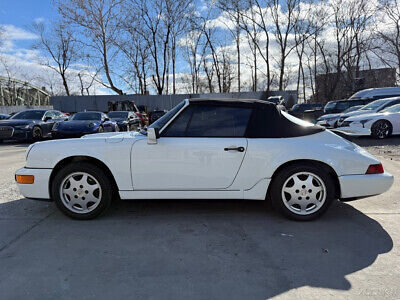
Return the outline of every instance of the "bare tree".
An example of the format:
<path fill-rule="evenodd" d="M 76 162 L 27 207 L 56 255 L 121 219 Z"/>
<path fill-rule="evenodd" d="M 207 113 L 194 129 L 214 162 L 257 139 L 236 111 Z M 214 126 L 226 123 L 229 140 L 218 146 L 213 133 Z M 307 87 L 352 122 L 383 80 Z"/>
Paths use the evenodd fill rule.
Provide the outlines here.
<path fill-rule="evenodd" d="M 375 29 L 377 39 L 376 42 L 376 46 L 372 49 L 375 54 L 385 66 L 391 67 L 395 67 L 397 72 L 397 76 L 400 77 L 400 4 L 399 0 L 385 0 L 380 7 L 381 17 L 380 22 L 376 24 Z"/>
<path fill-rule="evenodd" d="M 108 85 L 102 82 L 106 87 L 111 89 L 118 94 L 123 94 L 123 90 L 116 86 L 112 78 L 113 73 L 111 68 L 112 60 L 116 57 L 118 50 L 114 42 L 118 37 L 120 27 L 122 11 L 121 0 L 58 0 L 57 5 L 59 13 L 72 25 L 81 30 L 86 39 L 80 41 L 86 46 L 89 55 L 94 57 L 95 63 L 99 63 L 107 79 Z"/>
<path fill-rule="evenodd" d="M 50 28 L 46 28 L 44 23 L 34 23 L 31 27 L 34 32 L 39 36 L 39 41 L 34 44 L 33 48 L 38 49 L 45 53 L 46 57 L 40 59 L 39 63 L 53 70 L 60 75 L 66 95 L 70 95 L 70 90 L 68 82 L 68 72 L 71 64 L 75 62 L 77 58 L 77 43 L 70 28 L 64 24 L 58 23 L 54 24 Z"/>

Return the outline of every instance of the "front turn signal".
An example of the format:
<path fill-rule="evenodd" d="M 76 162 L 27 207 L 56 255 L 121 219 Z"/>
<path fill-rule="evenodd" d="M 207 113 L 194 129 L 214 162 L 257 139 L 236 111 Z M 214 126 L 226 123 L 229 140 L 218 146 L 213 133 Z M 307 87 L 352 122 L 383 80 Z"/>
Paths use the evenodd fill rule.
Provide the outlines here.
<path fill-rule="evenodd" d="M 15 178 L 17 183 L 22 184 L 33 184 L 34 182 L 34 176 L 32 175 L 16 175 Z"/>

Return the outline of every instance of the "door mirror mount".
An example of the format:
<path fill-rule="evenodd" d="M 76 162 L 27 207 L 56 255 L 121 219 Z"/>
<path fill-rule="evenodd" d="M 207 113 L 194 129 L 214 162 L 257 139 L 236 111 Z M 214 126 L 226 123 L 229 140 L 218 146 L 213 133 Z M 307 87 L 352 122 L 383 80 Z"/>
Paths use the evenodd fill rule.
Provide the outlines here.
<path fill-rule="evenodd" d="M 42 120 L 45 122 L 46 122 L 52 119 L 51 117 L 46 117 Z"/>
<path fill-rule="evenodd" d="M 160 136 L 159 135 L 159 129 L 157 128 L 148 128 L 147 130 L 148 144 L 157 144 L 157 140 Z"/>

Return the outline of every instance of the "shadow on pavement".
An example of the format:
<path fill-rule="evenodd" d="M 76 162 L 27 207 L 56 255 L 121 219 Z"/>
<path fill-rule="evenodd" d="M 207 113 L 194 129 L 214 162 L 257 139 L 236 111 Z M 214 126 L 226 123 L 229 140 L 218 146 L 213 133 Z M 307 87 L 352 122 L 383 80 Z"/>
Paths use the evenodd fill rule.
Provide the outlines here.
<path fill-rule="evenodd" d="M 209 299 L 265 299 L 304 286 L 309 286 L 343 290 L 350 290 L 352 284 L 344 277 L 372 265 L 379 254 L 389 252 L 393 246 L 392 239 L 379 223 L 347 204 L 338 202 L 333 205 L 326 215 L 314 222 L 295 222 L 284 219 L 260 202 L 228 200 L 192 200 L 188 201 L 164 200 L 143 200 L 127 202 L 118 201 L 104 217 L 90 221 L 75 221 L 62 216 L 51 204 L 24 216 L 37 217 L 24 233 L 0 253 L 0 293 L 5 298 L 70 298 L 74 297 L 87 299 L 100 298 Z M 28 222 L 14 214 L 14 218 L 1 218 L 0 234 L 13 222 Z M 0 204 L 0 211 L 12 212 L 12 207 L 29 200 L 23 199 L 5 204 Z"/>

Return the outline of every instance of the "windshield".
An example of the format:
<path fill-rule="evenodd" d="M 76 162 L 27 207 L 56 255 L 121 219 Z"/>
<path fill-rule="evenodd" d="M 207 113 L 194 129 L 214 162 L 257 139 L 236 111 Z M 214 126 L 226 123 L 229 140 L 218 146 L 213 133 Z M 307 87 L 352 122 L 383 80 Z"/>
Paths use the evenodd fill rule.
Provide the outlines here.
<path fill-rule="evenodd" d="M 185 101 L 183 101 L 177 105 L 163 116 L 147 128 L 156 128 L 160 130 L 165 126 L 168 122 L 178 111 L 184 107 L 185 103 Z"/>
<path fill-rule="evenodd" d="M 335 107 L 337 102 L 328 102 L 325 107 L 325 109 L 331 109 Z"/>
<path fill-rule="evenodd" d="M 108 114 L 109 118 L 114 119 L 124 119 L 128 117 L 128 112 L 109 112 Z"/>
<path fill-rule="evenodd" d="M 73 120 L 101 120 L 101 115 L 100 113 L 92 112 L 79 112 L 81 113 L 77 113 L 70 119 Z"/>
<path fill-rule="evenodd" d="M 378 109 L 381 105 L 387 102 L 387 100 L 377 100 L 375 101 L 370 103 L 366 105 L 362 108 L 360 109 L 362 110 L 366 110 L 370 111 Z"/>
<path fill-rule="evenodd" d="M 45 111 L 31 110 L 29 111 L 24 111 L 16 114 L 10 119 L 17 119 L 22 120 L 20 119 L 33 120 L 42 120 Z"/>
<path fill-rule="evenodd" d="M 354 106 L 349 108 L 342 112 L 345 113 L 346 113 L 358 110 L 363 106 L 361 105 L 357 105 L 359 106 Z"/>
<path fill-rule="evenodd" d="M 400 104 L 396 104 L 398 105 L 391 106 L 386 108 L 381 111 L 383 113 L 387 112 L 392 113 L 399 113 L 400 111 Z"/>

